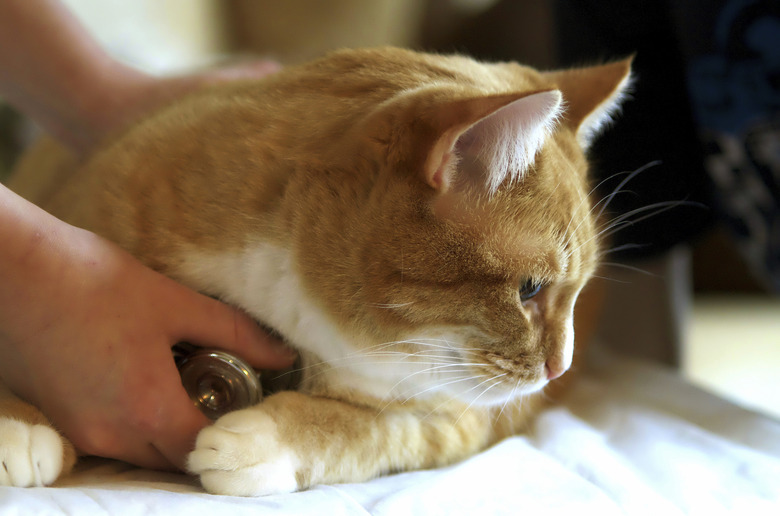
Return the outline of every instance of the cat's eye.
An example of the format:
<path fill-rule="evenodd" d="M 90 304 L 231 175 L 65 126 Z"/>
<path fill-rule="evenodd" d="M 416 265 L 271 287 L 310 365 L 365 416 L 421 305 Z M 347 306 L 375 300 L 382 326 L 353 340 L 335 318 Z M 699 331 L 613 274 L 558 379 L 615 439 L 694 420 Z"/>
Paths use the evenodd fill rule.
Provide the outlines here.
<path fill-rule="evenodd" d="M 520 286 L 519 291 L 520 297 L 522 301 L 526 301 L 532 298 L 538 294 L 544 285 L 531 279 L 528 279 Z"/>

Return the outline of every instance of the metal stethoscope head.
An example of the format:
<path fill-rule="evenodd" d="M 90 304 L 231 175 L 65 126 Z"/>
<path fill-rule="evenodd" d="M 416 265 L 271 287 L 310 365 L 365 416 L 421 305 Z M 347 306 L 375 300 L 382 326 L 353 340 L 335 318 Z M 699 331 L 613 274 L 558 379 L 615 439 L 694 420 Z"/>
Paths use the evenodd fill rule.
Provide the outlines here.
<path fill-rule="evenodd" d="M 281 390 L 291 390 L 297 385 L 301 372 L 294 364 L 293 369 L 284 371 L 256 371 L 243 359 L 225 351 L 217 349 L 199 348 L 187 343 L 178 343 L 173 348 L 174 358 L 180 374 L 183 386 L 197 407 L 212 421 L 229 412 L 249 407 L 261 402 L 264 395 Z"/>

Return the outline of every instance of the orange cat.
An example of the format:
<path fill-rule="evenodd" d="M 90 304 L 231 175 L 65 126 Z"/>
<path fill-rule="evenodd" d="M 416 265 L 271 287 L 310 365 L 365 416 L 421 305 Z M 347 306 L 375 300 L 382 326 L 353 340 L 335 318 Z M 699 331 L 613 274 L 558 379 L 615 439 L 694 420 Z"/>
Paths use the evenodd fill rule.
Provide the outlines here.
<path fill-rule="evenodd" d="M 440 466 L 467 457 L 522 426 L 536 409 L 539 391 L 570 367 L 573 350 L 573 310 L 576 298 L 597 265 L 598 245 L 583 151 L 617 105 L 629 77 L 629 61 L 577 70 L 543 73 L 513 63 L 485 64 L 463 57 L 434 55 L 385 48 L 341 51 L 258 81 L 230 84 L 194 94 L 146 119 L 107 145 L 74 173 L 61 163 L 49 166 L 47 183 L 35 192 L 22 186 L 41 165 L 30 166 L 15 180 L 21 192 L 60 218 L 114 240 L 150 266 L 194 288 L 240 307 L 279 333 L 302 354 L 304 377 L 299 391 L 274 394 L 255 407 L 228 414 L 201 432 L 188 465 L 211 493 L 255 495 L 295 491 L 315 484 L 360 481 L 388 472 Z M 50 454 L 61 454 L 65 439 L 49 438 Z"/>

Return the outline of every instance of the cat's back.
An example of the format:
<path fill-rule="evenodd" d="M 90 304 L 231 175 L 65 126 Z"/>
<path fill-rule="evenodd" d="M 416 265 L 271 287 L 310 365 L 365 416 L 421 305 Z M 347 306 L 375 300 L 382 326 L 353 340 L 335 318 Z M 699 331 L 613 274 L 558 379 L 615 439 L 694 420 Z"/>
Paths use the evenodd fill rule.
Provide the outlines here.
<path fill-rule="evenodd" d="M 40 142 L 23 157 L 11 182 L 12 189 L 65 220 L 113 238 L 130 233 L 129 222 L 142 218 L 137 212 L 139 208 L 168 210 L 167 206 L 216 206 L 230 198 L 232 208 L 221 205 L 215 219 L 240 216 L 240 208 L 271 207 L 298 171 L 322 169 L 325 162 L 332 169 L 354 168 L 350 156 L 361 154 L 371 142 L 372 125 L 372 114 L 384 111 L 387 104 L 408 97 L 411 102 L 422 89 L 438 91 L 443 98 L 544 88 L 544 81 L 538 71 L 512 63 L 484 64 L 462 56 L 428 54 L 390 47 L 336 51 L 314 61 L 289 68 L 263 79 L 225 83 L 194 93 L 162 109 L 109 140 L 81 164 L 69 152 L 51 141 Z M 427 107 L 419 106 L 374 118 L 401 127 L 410 126 Z M 169 213 L 148 213 L 143 218 L 169 219 Z M 178 204 L 165 197 L 168 191 L 180 197 Z"/>

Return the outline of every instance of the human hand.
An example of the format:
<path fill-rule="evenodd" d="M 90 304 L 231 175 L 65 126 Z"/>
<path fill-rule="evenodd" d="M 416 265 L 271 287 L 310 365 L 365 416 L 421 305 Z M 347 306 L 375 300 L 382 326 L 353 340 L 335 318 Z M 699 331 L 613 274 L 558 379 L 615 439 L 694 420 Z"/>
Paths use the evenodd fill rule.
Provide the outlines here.
<path fill-rule="evenodd" d="M 38 218 L 38 231 L 25 240 L 16 239 L 15 253 L 5 253 L 1 263 L 0 308 L 0 376 L 17 394 L 39 407 L 82 453 L 117 458 L 141 466 L 162 469 L 182 467 L 200 429 L 208 423 L 183 390 L 170 347 L 180 341 L 230 350 L 257 367 L 274 368 L 289 366 L 295 353 L 261 331 L 252 319 L 219 302 L 196 293 L 145 266 L 117 246 L 93 234 L 65 224 L 4 190 L 2 201 L 10 200 L 18 209 L 2 220 L 18 227 L 14 218 L 27 216 L 27 220 Z"/>
<path fill-rule="evenodd" d="M 84 90 L 90 99 L 85 99 L 83 114 L 80 118 L 71 120 L 62 119 L 62 126 L 56 131 L 59 138 L 79 153 L 87 154 L 108 135 L 113 134 L 153 111 L 197 89 L 222 82 L 262 78 L 281 70 L 281 65 L 274 61 L 261 59 L 252 59 L 183 75 L 156 77 L 114 61 L 107 64 L 103 74 L 105 83 L 100 94 Z"/>
<path fill-rule="evenodd" d="M 27 0 L 0 3 L 0 97 L 33 119 L 48 133 L 81 155 L 86 155 L 107 136 L 120 130 L 150 111 L 196 88 L 211 83 L 242 78 L 261 78 L 279 69 L 279 65 L 269 60 L 256 60 L 179 77 L 154 77 L 119 62 L 104 51 L 66 7 L 56 0 Z"/>

